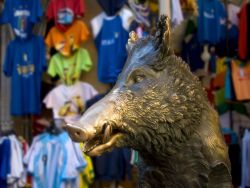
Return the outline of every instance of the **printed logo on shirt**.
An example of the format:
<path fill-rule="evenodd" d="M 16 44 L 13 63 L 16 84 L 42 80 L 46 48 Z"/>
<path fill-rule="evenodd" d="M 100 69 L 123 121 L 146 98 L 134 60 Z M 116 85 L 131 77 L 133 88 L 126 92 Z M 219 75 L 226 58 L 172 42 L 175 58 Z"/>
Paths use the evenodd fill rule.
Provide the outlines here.
<path fill-rule="evenodd" d="M 58 12 L 58 16 L 57 14 L 58 17 L 57 22 L 61 24 L 71 24 L 73 21 L 74 15 L 73 11 L 69 8 L 62 8 L 64 9 L 60 9 Z"/>
<path fill-rule="evenodd" d="M 119 38 L 119 32 L 114 32 L 114 36 L 115 38 Z"/>
<path fill-rule="evenodd" d="M 30 16 L 30 11 L 28 10 L 17 10 L 14 12 L 14 16 L 16 17 L 20 17 L 25 16 L 26 17 Z"/>
<path fill-rule="evenodd" d="M 28 54 L 24 53 L 22 57 L 22 61 L 26 64 L 24 65 L 17 64 L 17 69 L 18 75 L 19 75 L 26 78 L 33 75 L 35 71 L 35 67 L 34 64 L 31 64 L 28 58 Z"/>
<path fill-rule="evenodd" d="M 83 101 L 80 96 L 76 96 L 74 97 L 69 101 L 65 102 L 63 106 L 61 107 L 59 111 L 59 115 L 63 117 L 68 116 L 72 116 L 81 114 L 85 109 L 85 105 L 84 105 Z"/>
<path fill-rule="evenodd" d="M 17 10 L 14 12 L 14 16 L 18 18 L 17 19 L 18 24 L 17 29 L 21 31 L 18 32 L 22 31 L 20 32 L 24 32 L 27 26 L 27 19 L 30 15 L 30 11 L 28 10 Z"/>
<path fill-rule="evenodd" d="M 107 46 L 112 45 L 116 42 L 115 41 L 114 39 L 103 39 L 101 42 L 102 47 L 103 46 Z"/>
<path fill-rule="evenodd" d="M 27 77 L 33 76 L 32 75 L 34 74 L 35 70 L 35 66 L 33 64 L 27 65 L 19 65 L 18 63 L 17 67 L 17 71 L 20 76 L 28 78 Z"/>
<path fill-rule="evenodd" d="M 205 16 L 203 17 L 210 19 L 214 19 L 215 18 L 214 11 L 215 10 L 211 10 L 211 12 L 208 12 L 204 11 L 203 15 Z"/>
<path fill-rule="evenodd" d="M 66 41 L 63 41 L 59 42 L 59 43 L 55 45 L 55 48 L 59 51 L 60 51 L 65 47 Z"/>

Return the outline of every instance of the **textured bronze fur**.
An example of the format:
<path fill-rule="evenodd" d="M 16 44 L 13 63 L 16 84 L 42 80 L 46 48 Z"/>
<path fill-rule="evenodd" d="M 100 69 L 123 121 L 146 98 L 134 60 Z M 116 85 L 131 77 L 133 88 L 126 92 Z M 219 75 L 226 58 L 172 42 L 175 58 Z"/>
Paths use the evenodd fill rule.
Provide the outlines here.
<path fill-rule="evenodd" d="M 206 188 L 227 188 L 231 187 L 230 165 L 227 153 L 227 148 L 220 132 L 217 113 L 210 105 L 207 99 L 206 94 L 198 78 L 193 75 L 186 64 L 179 58 L 174 55 L 169 47 L 170 29 L 166 17 L 162 16 L 159 22 L 156 34 L 139 40 L 133 33 L 128 45 L 128 57 L 127 62 L 116 84 L 110 93 L 103 99 L 91 107 L 75 125 L 67 125 L 66 128 L 70 134 L 73 140 L 85 143 L 84 149 L 87 154 L 92 155 L 99 155 L 116 147 L 130 147 L 138 151 L 140 155 L 140 160 L 138 165 L 140 173 L 139 180 L 139 187 L 146 188 Z"/>

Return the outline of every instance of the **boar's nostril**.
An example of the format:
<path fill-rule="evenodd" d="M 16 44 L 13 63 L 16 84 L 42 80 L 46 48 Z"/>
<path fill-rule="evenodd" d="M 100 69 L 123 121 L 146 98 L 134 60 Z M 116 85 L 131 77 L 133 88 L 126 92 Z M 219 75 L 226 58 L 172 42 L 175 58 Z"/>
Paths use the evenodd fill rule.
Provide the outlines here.
<path fill-rule="evenodd" d="M 88 138 L 87 139 L 87 134 L 85 130 L 85 129 L 80 128 L 76 126 L 69 124 L 68 123 L 65 127 L 67 131 L 71 137 L 73 141 L 78 142 L 82 142 L 87 140 Z"/>
<path fill-rule="evenodd" d="M 75 132 L 75 135 L 79 137 L 81 135 L 79 131 Z"/>

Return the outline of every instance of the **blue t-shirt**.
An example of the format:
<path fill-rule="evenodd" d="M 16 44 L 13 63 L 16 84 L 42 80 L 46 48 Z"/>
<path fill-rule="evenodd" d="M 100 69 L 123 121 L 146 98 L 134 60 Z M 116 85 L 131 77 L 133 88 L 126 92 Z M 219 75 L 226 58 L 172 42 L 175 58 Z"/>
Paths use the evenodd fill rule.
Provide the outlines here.
<path fill-rule="evenodd" d="M 58 135 L 53 135 L 48 133 L 44 133 L 40 135 L 34 139 L 30 149 L 24 158 L 24 162 L 27 166 L 27 171 L 33 176 L 32 188 L 42 188 L 73 187 L 77 187 L 77 178 L 80 171 L 83 171 L 86 166 L 86 162 L 82 154 L 79 144 L 73 143 L 69 136 L 67 132 L 63 132 Z"/>
<path fill-rule="evenodd" d="M 40 2 L 40 0 L 6 0 L 4 4 L 4 8 L 2 14 L 0 18 L 0 23 L 10 23 L 16 35 L 22 38 L 24 38 L 31 34 L 33 25 L 39 21 L 39 19 L 42 15 L 42 10 Z"/>
<path fill-rule="evenodd" d="M 203 43 L 215 44 L 219 42 L 220 39 L 222 34 L 224 35 L 221 30 L 222 25 L 225 24 L 226 16 L 226 12 L 224 7 L 220 1 L 218 0 L 205 0 L 207 1 L 202 0 L 198 0 L 199 13 L 198 20 L 198 37 L 200 42 Z"/>
<path fill-rule="evenodd" d="M 3 70 L 5 75 L 12 78 L 11 109 L 11 115 L 21 115 L 40 114 L 40 108 L 41 104 L 40 100 L 41 86 L 41 80 L 42 72 L 46 69 L 45 48 L 43 38 L 39 36 L 32 35 L 25 39 L 17 38 L 10 42 L 7 48 Z"/>
<path fill-rule="evenodd" d="M 105 83 L 115 83 L 119 74 L 123 68 L 127 57 L 126 46 L 127 41 L 129 36 L 128 29 L 129 31 L 129 20 L 132 16 L 132 13 L 128 10 L 125 9 L 120 11 L 118 15 L 113 17 L 109 17 L 104 13 L 102 13 L 96 17 L 91 21 L 95 39 L 95 43 L 98 51 L 98 78 L 100 82 Z"/>
<path fill-rule="evenodd" d="M 5 140 L 1 140 L 0 147 L 0 187 L 3 188 L 7 188 L 7 176 L 10 172 L 10 167 L 11 151 L 10 140 L 7 138 L 2 138 Z"/>
<path fill-rule="evenodd" d="M 186 43 L 185 41 L 183 42 L 182 49 L 182 54 L 181 54 L 183 59 L 190 67 L 191 71 L 193 71 L 193 72 L 204 67 L 204 63 L 201 58 L 201 55 L 203 50 L 202 46 L 198 41 L 197 33 L 194 33 L 190 41 Z"/>

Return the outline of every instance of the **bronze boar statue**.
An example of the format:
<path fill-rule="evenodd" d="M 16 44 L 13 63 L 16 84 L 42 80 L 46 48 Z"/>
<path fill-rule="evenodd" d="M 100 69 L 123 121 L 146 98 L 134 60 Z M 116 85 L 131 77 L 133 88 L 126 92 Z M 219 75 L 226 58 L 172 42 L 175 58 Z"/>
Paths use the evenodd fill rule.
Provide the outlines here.
<path fill-rule="evenodd" d="M 101 100 L 87 110 L 79 122 L 68 124 L 65 127 L 74 141 L 84 143 L 84 152 L 91 156 L 100 155 L 105 152 L 110 151 L 114 148 L 123 147 L 129 147 L 139 151 L 139 188 L 227 188 L 232 187 L 230 171 L 230 163 L 228 158 L 227 149 L 220 131 L 217 113 L 209 103 L 205 92 L 198 78 L 192 74 L 186 64 L 172 52 L 170 45 L 170 28 L 168 18 L 161 16 L 155 35 L 139 39 L 134 32 L 130 33 L 130 38 L 127 45 L 128 56 L 126 64 L 113 89 Z"/>

